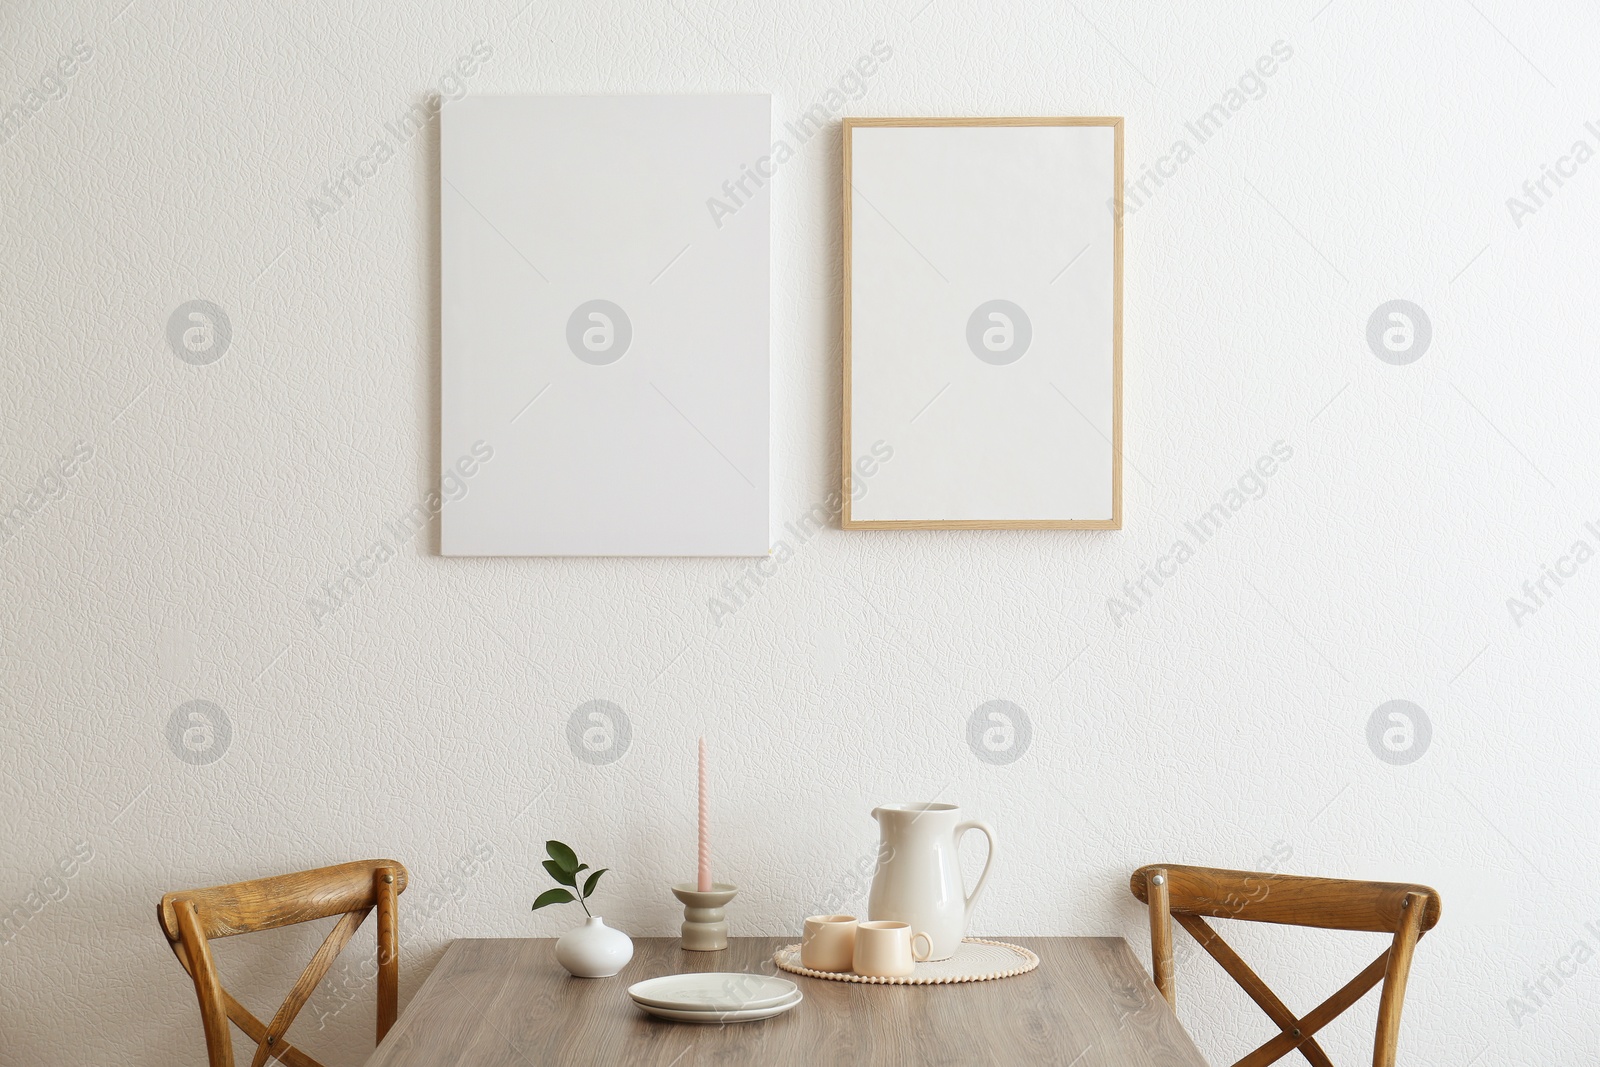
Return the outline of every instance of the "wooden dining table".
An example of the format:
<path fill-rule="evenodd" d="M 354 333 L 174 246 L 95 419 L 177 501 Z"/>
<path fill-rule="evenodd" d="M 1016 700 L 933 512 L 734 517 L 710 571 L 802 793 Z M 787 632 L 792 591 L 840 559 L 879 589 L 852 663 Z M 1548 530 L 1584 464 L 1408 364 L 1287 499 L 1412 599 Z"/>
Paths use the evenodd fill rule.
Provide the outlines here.
<path fill-rule="evenodd" d="M 1000 980 L 944 985 L 875 985 L 809 978 L 777 970 L 772 954 L 796 938 L 734 937 L 724 952 L 684 951 L 678 938 L 638 938 L 633 959 L 618 976 L 606 979 L 573 978 L 555 961 L 553 939 L 468 939 L 454 941 L 374 1053 L 366 1067 L 552 1067 L 570 1065 L 681 1067 L 849 1064 L 855 1067 L 886 1065 L 1054 1065 L 1058 1067 L 1206 1067 L 1206 1063 L 1122 937 L 1006 938 L 1035 952 L 1042 962 L 1034 971 Z M 795 980 L 806 998 L 797 1007 L 772 1019 L 719 1025 L 668 1022 L 645 1015 L 627 996 L 630 984 L 661 975 L 707 971 L 773 974 Z"/>

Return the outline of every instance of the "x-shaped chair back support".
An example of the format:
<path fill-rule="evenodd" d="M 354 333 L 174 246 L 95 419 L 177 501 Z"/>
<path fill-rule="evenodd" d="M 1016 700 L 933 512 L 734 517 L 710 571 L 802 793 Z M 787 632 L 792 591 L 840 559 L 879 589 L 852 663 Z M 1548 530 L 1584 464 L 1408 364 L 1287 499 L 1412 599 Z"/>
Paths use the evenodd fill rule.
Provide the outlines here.
<path fill-rule="evenodd" d="M 353 862 L 309 871 L 208 888 L 167 893 L 158 904 L 158 920 L 178 960 L 194 980 L 208 1049 L 209 1067 L 234 1067 L 230 1019 L 257 1045 L 250 1067 L 263 1067 L 270 1059 L 295 1067 L 323 1067 L 316 1060 L 287 1042 L 285 1034 L 356 929 L 374 909 L 378 914 L 377 1038 L 380 1042 L 396 1019 L 398 999 L 398 965 L 397 898 L 409 880 L 405 867 L 392 859 Z M 222 988 L 209 944 L 213 939 L 303 923 L 336 915 L 340 916 L 269 1023 L 263 1023 Z"/>
<path fill-rule="evenodd" d="M 1394 1067 L 1402 1006 L 1415 944 L 1440 919 L 1439 893 L 1427 886 L 1305 877 L 1175 865 L 1148 865 L 1133 872 L 1130 882 L 1133 895 L 1148 905 L 1152 932 L 1153 974 L 1158 991 L 1176 1006 L 1171 921 L 1175 918 L 1269 1016 L 1281 1032 L 1240 1060 L 1233 1067 L 1265 1067 L 1297 1049 L 1313 1067 L 1334 1067 L 1314 1035 L 1382 981 L 1373 1067 Z M 1303 1017 L 1297 1017 L 1213 929 L 1207 917 L 1352 931 L 1391 933 L 1391 945 L 1360 974 Z"/>

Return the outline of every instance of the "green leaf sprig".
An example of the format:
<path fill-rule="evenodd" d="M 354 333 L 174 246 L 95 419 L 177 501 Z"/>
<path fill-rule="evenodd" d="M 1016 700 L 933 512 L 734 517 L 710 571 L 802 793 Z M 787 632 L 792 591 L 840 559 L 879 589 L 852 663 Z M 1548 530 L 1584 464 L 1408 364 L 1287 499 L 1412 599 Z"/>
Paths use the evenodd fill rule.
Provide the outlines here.
<path fill-rule="evenodd" d="M 545 842 L 549 859 L 543 861 L 543 866 L 555 881 L 568 888 L 552 888 L 539 895 L 531 907 L 534 911 L 550 905 L 579 902 L 586 914 L 592 916 L 585 902 L 594 892 L 602 874 L 610 869 L 606 868 L 591 871 L 579 890 L 578 877 L 583 871 L 590 869 L 588 864 L 580 863 L 573 849 L 562 842 L 552 840 Z"/>

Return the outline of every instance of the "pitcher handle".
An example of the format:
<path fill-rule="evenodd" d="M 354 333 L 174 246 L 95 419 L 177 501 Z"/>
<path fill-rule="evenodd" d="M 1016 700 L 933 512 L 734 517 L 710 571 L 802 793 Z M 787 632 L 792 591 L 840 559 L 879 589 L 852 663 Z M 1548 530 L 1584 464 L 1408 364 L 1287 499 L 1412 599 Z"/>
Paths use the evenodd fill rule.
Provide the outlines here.
<path fill-rule="evenodd" d="M 980 830 L 988 840 L 988 853 L 984 867 L 971 893 L 965 896 L 964 925 L 968 921 L 975 902 L 983 889 L 992 866 L 996 851 L 996 840 L 994 832 L 986 823 L 974 820 L 960 823 L 954 828 L 958 851 L 961 838 L 968 830 Z"/>

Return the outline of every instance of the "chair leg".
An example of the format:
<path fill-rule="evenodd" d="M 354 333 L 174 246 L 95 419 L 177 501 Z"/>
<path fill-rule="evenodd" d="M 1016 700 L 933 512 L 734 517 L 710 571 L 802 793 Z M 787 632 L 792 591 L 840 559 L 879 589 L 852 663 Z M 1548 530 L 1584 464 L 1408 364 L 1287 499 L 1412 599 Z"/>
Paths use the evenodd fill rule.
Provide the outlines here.
<path fill-rule="evenodd" d="M 1153 979 L 1157 989 L 1175 1010 L 1176 1004 L 1173 952 L 1173 940 L 1167 871 L 1161 869 L 1151 872 L 1147 881 L 1147 891 L 1151 929 Z"/>
<path fill-rule="evenodd" d="M 1395 1067 L 1400 1021 L 1409 972 L 1416 944 L 1420 937 L 1428 899 L 1425 894 L 1409 893 L 1405 899 L 1403 916 L 1391 946 L 1380 1002 L 1374 1052 L 1374 1067 Z"/>
<path fill-rule="evenodd" d="M 208 942 L 200 926 L 195 906 L 186 901 L 180 901 L 174 911 L 184 951 L 188 960 L 201 1011 L 210 1067 L 234 1067 L 230 1025 L 223 1003 L 223 993 Z"/>
<path fill-rule="evenodd" d="M 380 1044 L 398 1017 L 398 956 L 397 901 L 395 873 L 387 869 L 379 869 L 375 874 L 376 923 L 378 965 L 376 1039 Z"/>

